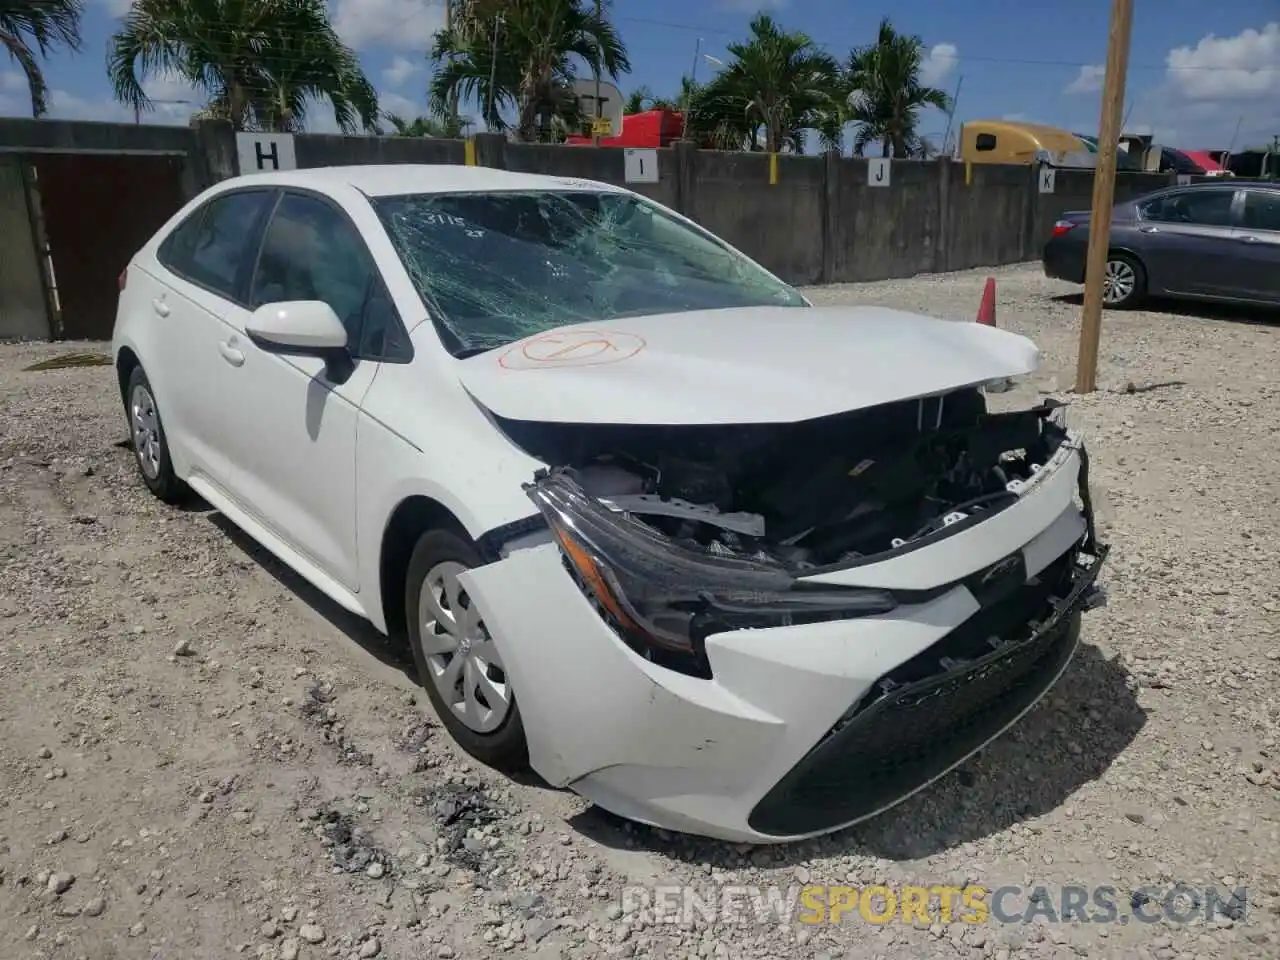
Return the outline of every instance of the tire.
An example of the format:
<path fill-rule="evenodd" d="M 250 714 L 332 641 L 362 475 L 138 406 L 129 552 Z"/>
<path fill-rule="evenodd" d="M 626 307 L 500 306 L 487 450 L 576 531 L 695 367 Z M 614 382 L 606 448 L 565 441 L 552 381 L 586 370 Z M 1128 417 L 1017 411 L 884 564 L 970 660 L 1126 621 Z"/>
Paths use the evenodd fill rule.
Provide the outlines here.
<path fill-rule="evenodd" d="M 503 772 L 519 772 L 528 766 L 528 748 L 522 721 L 509 680 L 502 670 L 499 654 L 483 623 L 474 615 L 457 617 L 458 611 L 473 611 L 468 597 L 455 580 L 459 573 L 483 565 L 476 547 L 464 537 L 447 529 L 424 532 L 414 547 L 406 577 L 405 606 L 408 641 L 420 679 L 439 719 L 459 746 L 478 761 Z M 459 686 L 452 686 L 445 676 L 456 677 Z M 463 652 L 457 651 L 461 635 Z M 429 622 L 437 629 L 424 630 Z"/>
<path fill-rule="evenodd" d="M 165 503 L 176 504 L 186 501 L 191 491 L 174 473 L 167 441 L 153 389 L 141 366 L 137 366 L 132 371 L 125 390 L 125 408 L 129 426 L 131 445 L 141 478 L 153 494 Z"/>
<path fill-rule="evenodd" d="M 1140 303 L 1145 296 L 1147 280 L 1143 266 L 1137 258 L 1125 253 L 1113 252 L 1108 255 L 1104 276 L 1103 305 L 1109 309 L 1128 309 Z"/>

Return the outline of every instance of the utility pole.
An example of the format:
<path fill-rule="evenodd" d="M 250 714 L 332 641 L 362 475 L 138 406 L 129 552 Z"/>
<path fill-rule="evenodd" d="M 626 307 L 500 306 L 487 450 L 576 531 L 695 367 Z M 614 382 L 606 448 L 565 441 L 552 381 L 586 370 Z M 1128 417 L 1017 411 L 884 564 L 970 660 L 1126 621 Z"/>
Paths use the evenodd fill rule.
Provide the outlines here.
<path fill-rule="evenodd" d="M 964 77 L 961 74 L 957 79 L 956 87 L 953 95 L 951 99 L 951 104 L 947 114 L 947 124 L 941 147 L 941 152 L 945 154 L 950 152 L 948 149 L 954 116 L 958 105 L 958 101 Z"/>
<path fill-rule="evenodd" d="M 601 72 L 602 66 L 599 48 L 597 51 L 595 70 L 595 103 L 593 127 L 593 144 L 598 147 L 600 142 L 599 123 L 602 115 L 601 104 Z M 602 0 L 595 0 L 595 13 L 598 21 L 602 19 Z"/>
<path fill-rule="evenodd" d="M 687 102 L 685 106 L 685 114 L 683 121 L 682 140 L 694 140 L 692 132 L 693 124 L 694 104 L 697 93 L 697 75 L 699 60 L 701 59 L 703 39 L 699 37 L 696 42 L 695 51 L 690 79 Z"/>
<path fill-rule="evenodd" d="M 458 92 L 456 87 L 450 93 L 447 105 L 448 119 L 452 129 L 446 132 L 451 136 L 461 136 L 462 132 L 459 128 Z M 445 20 L 445 33 L 450 36 L 452 41 L 453 19 L 454 0 L 444 0 Z M 451 48 L 447 58 L 452 63 L 454 55 Z"/>
<path fill-rule="evenodd" d="M 1112 0 L 1100 122 L 1100 135 L 1095 173 L 1086 268 L 1084 303 L 1082 314 L 1075 393 L 1089 393 L 1095 389 L 1101 327 L 1102 307 L 1114 192 L 1118 145 L 1122 117 L 1132 22 L 1132 0 Z"/>
<path fill-rule="evenodd" d="M 503 14 L 499 13 L 495 18 L 493 34 L 491 57 L 491 66 L 487 96 L 487 105 L 485 121 L 487 127 L 493 126 L 492 120 L 496 107 L 494 88 L 496 81 L 496 63 L 499 46 L 499 35 L 501 28 L 505 23 Z"/>

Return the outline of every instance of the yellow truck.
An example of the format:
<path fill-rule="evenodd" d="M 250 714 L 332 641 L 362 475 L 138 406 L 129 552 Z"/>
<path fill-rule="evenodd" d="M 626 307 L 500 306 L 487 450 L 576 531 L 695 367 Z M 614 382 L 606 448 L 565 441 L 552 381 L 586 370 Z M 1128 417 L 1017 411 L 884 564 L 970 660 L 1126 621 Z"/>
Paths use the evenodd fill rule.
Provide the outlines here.
<path fill-rule="evenodd" d="M 959 139 L 959 160 L 971 163 L 1026 164 L 1044 163 L 1059 167 L 1094 167 L 1097 157 L 1080 138 L 1065 130 L 1041 124 L 996 120 L 976 120 L 962 123 Z"/>

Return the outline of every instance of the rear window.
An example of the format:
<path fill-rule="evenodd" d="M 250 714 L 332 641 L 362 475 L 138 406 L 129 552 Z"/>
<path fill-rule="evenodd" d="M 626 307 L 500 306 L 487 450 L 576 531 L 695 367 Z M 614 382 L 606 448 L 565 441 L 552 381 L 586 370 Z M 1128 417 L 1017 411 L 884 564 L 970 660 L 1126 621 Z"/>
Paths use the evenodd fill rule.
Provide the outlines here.
<path fill-rule="evenodd" d="M 1139 209 L 1142 218 L 1149 221 L 1209 226 L 1230 226 L 1234 189 L 1206 190 L 1170 194 L 1155 198 L 1142 204 Z"/>
<path fill-rule="evenodd" d="M 239 300 L 240 292 L 257 251 L 257 244 L 263 216 L 274 193 L 263 190 L 230 192 L 216 197 L 197 210 L 164 241 L 157 252 L 158 259 L 170 271 L 227 299 Z"/>

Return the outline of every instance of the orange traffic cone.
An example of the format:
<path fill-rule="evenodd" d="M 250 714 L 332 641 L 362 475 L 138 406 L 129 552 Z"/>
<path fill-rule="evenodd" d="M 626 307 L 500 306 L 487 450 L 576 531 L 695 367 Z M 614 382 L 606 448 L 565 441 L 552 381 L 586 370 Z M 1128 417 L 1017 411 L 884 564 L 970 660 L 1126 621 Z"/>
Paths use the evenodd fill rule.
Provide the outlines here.
<path fill-rule="evenodd" d="M 985 286 L 976 321 L 977 323 L 990 326 L 996 326 L 995 277 L 988 277 Z"/>

